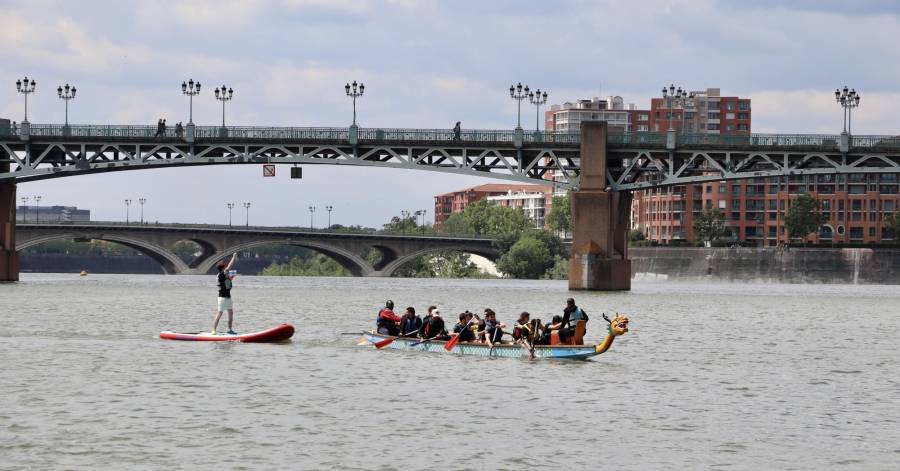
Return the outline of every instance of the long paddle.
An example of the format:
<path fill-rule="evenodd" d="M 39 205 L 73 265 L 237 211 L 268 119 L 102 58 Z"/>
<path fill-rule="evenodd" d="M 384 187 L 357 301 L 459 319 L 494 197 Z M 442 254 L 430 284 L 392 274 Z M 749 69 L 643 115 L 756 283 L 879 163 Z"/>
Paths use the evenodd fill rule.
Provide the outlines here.
<path fill-rule="evenodd" d="M 393 337 L 375 342 L 373 342 L 374 346 L 378 349 L 383 348 L 390 344 L 395 340 L 402 337 L 409 337 L 413 335 L 418 333 L 418 330 L 413 332 L 408 332 L 405 334 L 399 336 Z"/>
<path fill-rule="evenodd" d="M 475 319 L 474 315 L 473 317 L 464 327 L 457 335 L 452 338 L 444 345 L 444 349 L 449 352 L 453 349 L 460 339 L 461 334 L 464 330 L 468 328 Z"/>

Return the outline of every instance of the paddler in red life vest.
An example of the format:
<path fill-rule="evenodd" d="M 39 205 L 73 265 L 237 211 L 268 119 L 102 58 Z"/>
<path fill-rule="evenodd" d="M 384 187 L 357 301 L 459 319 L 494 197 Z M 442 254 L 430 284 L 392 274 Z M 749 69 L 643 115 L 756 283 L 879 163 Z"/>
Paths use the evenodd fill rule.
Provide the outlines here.
<path fill-rule="evenodd" d="M 377 330 L 378 333 L 383 335 L 398 336 L 399 334 L 399 324 L 401 319 L 393 312 L 394 304 L 392 300 L 387 300 L 383 309 L 381 309 L 376 318 Z"/>

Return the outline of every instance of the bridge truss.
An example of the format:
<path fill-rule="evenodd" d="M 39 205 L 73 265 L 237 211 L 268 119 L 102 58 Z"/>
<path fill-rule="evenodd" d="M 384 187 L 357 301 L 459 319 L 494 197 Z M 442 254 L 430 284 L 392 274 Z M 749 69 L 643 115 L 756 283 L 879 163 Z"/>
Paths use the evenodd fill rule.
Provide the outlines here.
<path fill-rule="evenodd" d="M 136 126 L 58 126 L 31 125 L 27 135 L 0 134 L 0 156 L 10 164 L 10 172 L 0 173 L 0 180 L 27 181 L 91 173 L 165 167 L 228 164 L 322 164 L 368 166 L 428 170 L 533 183 L 547 183 L 546 177 L 552 173 L 561 186 L 573 186 L 577 180 L 579 141 L 550 133 L 528 134 L 512 131 L 465 131 L 457 135 L 445 130 L 416 130 L 319 128 L 195 128 L 192 139 L 169 128 L 163 136 L 155 136 L 155 128 Z"/>
<path fill-rule="evenodd" d="M 212 127 L 189 127 L 178 133 L 170 127 L 160 136 L 152 126 L 83 126 L 31 125 L 17 130 L 0 124 L 0 181 L 26 181 L 102 172 L 184 166 L 228 164 L 324 164 L 419 169 L 532 183 L 546 183 L 550 177 L 563 187 L 577 187 L 580 170 L 580 133 L 527 132 L 520 130 L 468 130 L 455 134 L 452 130 L 428 129 Z M 824 175 L 869 173 L 900 174 L 900 136 L 878 136 L 754 134 L 741 135 L 674 134 L 670 133 L 610 133 L 607 142 L 607 180 L 610 191 L 627 191 L 711 181 L 802 175 Z"/>

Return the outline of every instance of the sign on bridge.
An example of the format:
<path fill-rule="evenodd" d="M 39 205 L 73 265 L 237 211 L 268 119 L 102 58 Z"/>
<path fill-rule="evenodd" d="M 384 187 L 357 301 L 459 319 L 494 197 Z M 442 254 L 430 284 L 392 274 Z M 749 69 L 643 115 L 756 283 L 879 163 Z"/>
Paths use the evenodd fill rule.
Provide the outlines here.
<path fill-rule="evenodd" d="M 264 164 L 263 167 L 263 176 L 266 177 L 275 177 L 276 172 L 275 169 L 275 165 L 273 164 Z"/>

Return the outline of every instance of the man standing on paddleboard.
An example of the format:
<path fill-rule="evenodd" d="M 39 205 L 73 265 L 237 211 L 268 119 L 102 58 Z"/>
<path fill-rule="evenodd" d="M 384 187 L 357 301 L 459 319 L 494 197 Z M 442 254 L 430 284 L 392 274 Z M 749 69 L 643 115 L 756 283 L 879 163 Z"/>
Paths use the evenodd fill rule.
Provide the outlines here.
<path fill-rule="evenodd" d="M 230 293 L 234 276 L 229 273 L 236 261 L 237 253 L 234 253 L 227 265 L 224 260 L 219 262 L 217 268 L 219 272 L 217 276 L 218 296 L 218 306 L 211 333 L 216 335 L 216 330 L 224 310 L 228 312 L 228 334 L 234 335 L 233 326 L 233 305 Z"/>

